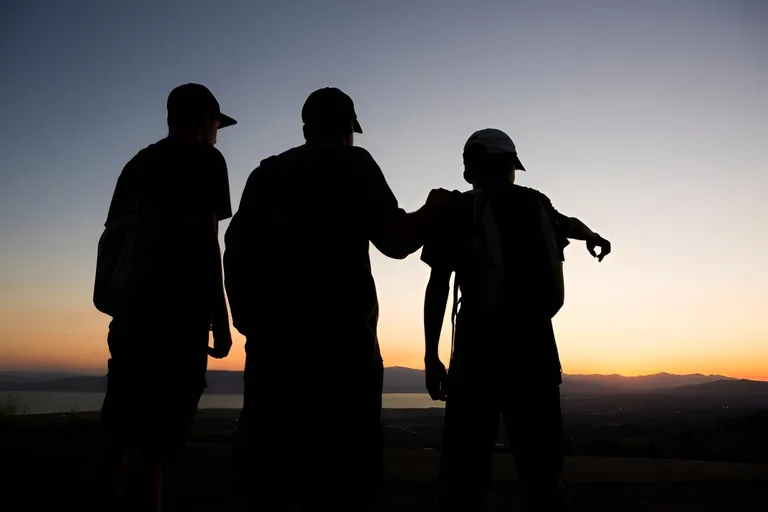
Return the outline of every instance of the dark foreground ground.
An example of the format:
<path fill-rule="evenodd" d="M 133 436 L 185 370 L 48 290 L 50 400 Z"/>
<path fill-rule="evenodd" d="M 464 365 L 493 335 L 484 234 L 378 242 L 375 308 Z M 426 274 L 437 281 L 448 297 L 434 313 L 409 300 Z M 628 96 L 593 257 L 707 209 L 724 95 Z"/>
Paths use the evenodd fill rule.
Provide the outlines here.
<path fill-rule="evenodd" d="M 768 465 L 636 458 L 586 457 L 573 455 L 566 460 L 565 473 L 572 511 L 768 511 Z M 76 511 L 89 491 L 84 475 L 97 424 L 94 415 L 83 414 L 76 417 L 48 416 L 18 418 L 0 423 L 0 487 L 3 491 L 2 510 L 36 510 L 44 504 L 54 505 L 60 510 L 72 508 Z M 185 454 L 184 469 L 178 483 L 185 497 L 198 505 L 200 511 L 233 511 L 229 489 L 230 475 L 230 444 L 224 429 L 216 429 L 210 419 L 206 427 L 196 433 Z M 426 512 L 431 510 L 439 451 L 407 448 L 388 448 L 385 457 L 385 479 L 377 510 Z M 515 510 L 516 478 L 510 453 L 498 453 L 495 457 L 495 479 L 491 494 L 493 510 Z"/>

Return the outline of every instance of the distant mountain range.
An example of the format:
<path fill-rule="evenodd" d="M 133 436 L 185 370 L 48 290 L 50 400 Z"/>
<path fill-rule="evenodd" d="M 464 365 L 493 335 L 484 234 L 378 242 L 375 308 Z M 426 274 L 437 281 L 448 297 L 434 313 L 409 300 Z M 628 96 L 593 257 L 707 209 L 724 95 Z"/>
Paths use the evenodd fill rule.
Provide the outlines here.
<path fill-rule="evenodd" d="M 566 396 L 608 395 L 634 393 L 653 393 L 683 395 L 733 396 L 743 394 L 768 396 L 768 382 L 735 379 L 718 375 L 677 375 L 666 373 L 633 377 L 617 375 L 564 375 L 560 393 Z M 104 392 L 106 388 L 106 376 L 36 374 L 32 372 L 0 372 L 0 391 L 21 391 Z M 384 393 L 425 393 L 424 371 L 402 367 L 387 367 L 384 373 Z M 242 371 L 216 371 L 212 370 L 207 373 L 208 386 L 206 394 L 242 394 Z"/>

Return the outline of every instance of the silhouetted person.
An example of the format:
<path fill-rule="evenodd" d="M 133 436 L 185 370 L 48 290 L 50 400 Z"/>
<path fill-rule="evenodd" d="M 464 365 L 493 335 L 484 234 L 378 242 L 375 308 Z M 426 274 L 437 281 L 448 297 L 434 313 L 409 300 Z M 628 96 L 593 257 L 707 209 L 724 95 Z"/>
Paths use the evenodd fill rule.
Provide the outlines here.
<path fill-rule="evenodd" d="M 324 88 L 311 93 L 302 110 L 306 143 L 263 161 L 249 176 L 238 211 L 226 233 L 224 261 L 226 285 L 235 327 L 246 336 L 245 394 L 235 455 L 239 485 L 251 507 L 267 506 L 271 510 L 282 510 L 296 500 L 323 510 L 360 511 L 372 508 L 381 462 L 381 436 L 380 425 L 383 366 L 377 337 L 378 301 L 369 259 L 369 241 L 390 258 L 404 258 L 421 247 L 434 211 L 450 200 L 450 192 L 433 189 L 424 207 L 410 214 L 401 209 L 376 162 L 366 150 L 353 145 L 354 133 L 362 133 L 351 98 L 336 88 Z"/>
<path fill-rule="evenodd" d="M 125 165 L 116 185 L 100 247 L 94 301 L 97 307 L 113 317 L 109 330 L 108 386 L 101 413 L 106 440 L 103 475 L 115 492 L 117 503 L 133 510 L 159 506 L 164 471 L 183 447 L 204 389 L 208 355 L 222 359 L 230 351 L 231 341 L 218 240 L 218 222 L 231 216 L 227 164 L 215 146 L 218 129 L 237 123 L 220 112 L 218 101 L 205 86 L 188 83 L 173 89 L 167 100 L 169 136 L 140 151 Z M 209 331 L 213 330 L 214 346 L 209 348 Z"/>
<path fill-rule="evenodd" d="M 561 368 L 551 320 L 563 304 L 562 260 L 568 238 L 586 240 L 591 255 L 596 256 L 595 247 L 601 247 L 599 261 L 610 252 L 610 244 L 577 219 L 557 213 L 549 199 L 538 191 L 513 184 L 516 170 L 524 170 L 511 139 L 500 130 L 484 129 L 473 134 L 464 147 L 464 177 L 474 188 L 461 196 L 445 214 L 422 250 L 422 260 L 432 268 L 424 303 L 427 387 L 432 398 L 447 400 L 441 457 L 439 509 L 466 512 L 484 510 L 485 493 L 491 478 L 492 451 L 497 439 L 499 416 L 503 416 L 521 482 L 521 496 L 525 510 L 553 510 L 564 505 L 560 480 L 563 452 L 560 400 Z M 457 292 L 461 291 L 461 307 L 457 317 L 448 375 L 437 354 L 451 274 L 455 272 L 453 318 L 458 308 Z"/>

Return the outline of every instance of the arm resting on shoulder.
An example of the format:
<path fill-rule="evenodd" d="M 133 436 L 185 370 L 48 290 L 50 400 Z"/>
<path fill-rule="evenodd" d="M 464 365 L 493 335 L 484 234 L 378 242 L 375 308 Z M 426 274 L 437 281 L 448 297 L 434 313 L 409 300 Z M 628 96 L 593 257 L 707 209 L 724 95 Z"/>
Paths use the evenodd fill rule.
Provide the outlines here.
<path fill-rule="evenodd" d="M 423 206 L 417 211 L 394 216 L 382 224 L 372 240 L 376 248 L 386 256 L 395 259 L 403 259 L 417 251 L 424 243 L 427 233 L 429 217 Z"/>

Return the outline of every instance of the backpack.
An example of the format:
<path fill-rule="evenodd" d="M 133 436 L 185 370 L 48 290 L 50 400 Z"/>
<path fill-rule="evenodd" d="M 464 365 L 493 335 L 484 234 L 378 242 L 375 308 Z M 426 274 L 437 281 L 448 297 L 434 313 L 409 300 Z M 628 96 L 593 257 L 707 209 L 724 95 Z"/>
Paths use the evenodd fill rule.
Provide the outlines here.
<path fill-rule="evenodd" d="M 151 222 L 149 209 L 143 199 L 137 199 L 133 208 L 107 223 L 98 243 L 96 270 L 93 297 L 93 303 L 99 311 L 113 317 L 126 308 L 142 280 L 142 275 L 146 268 L 149 256 L 146 252 L 146 248 L 155 231 Z"/>
<path fill-rule="evenodd" d="M 471 223 L 464 272 L 456 272 L 453 288 L 452 327 L 452 344 L 455 337 L 455 324 L 461 302 L 471 301 L 473 308 L 493 314 L 503 313 L 502 308 L 520 304 L 552 319 L 564 304 L 563 266 L 560 249 L 551 218 L 538 195 L 527 189 L 513 186 L 498 190 L 475 189 L 464 193 L 462 199 L 467 215 L 471 207 Z M 515 201 L 515 205 L 509 210 L 511 218 L 497 219 L 492 205 L 500 201 Z M 504 254 L 504 247 L 511 249 L 511 254 Z M 506 227 L 502 232 L 500 224 Z"/>

